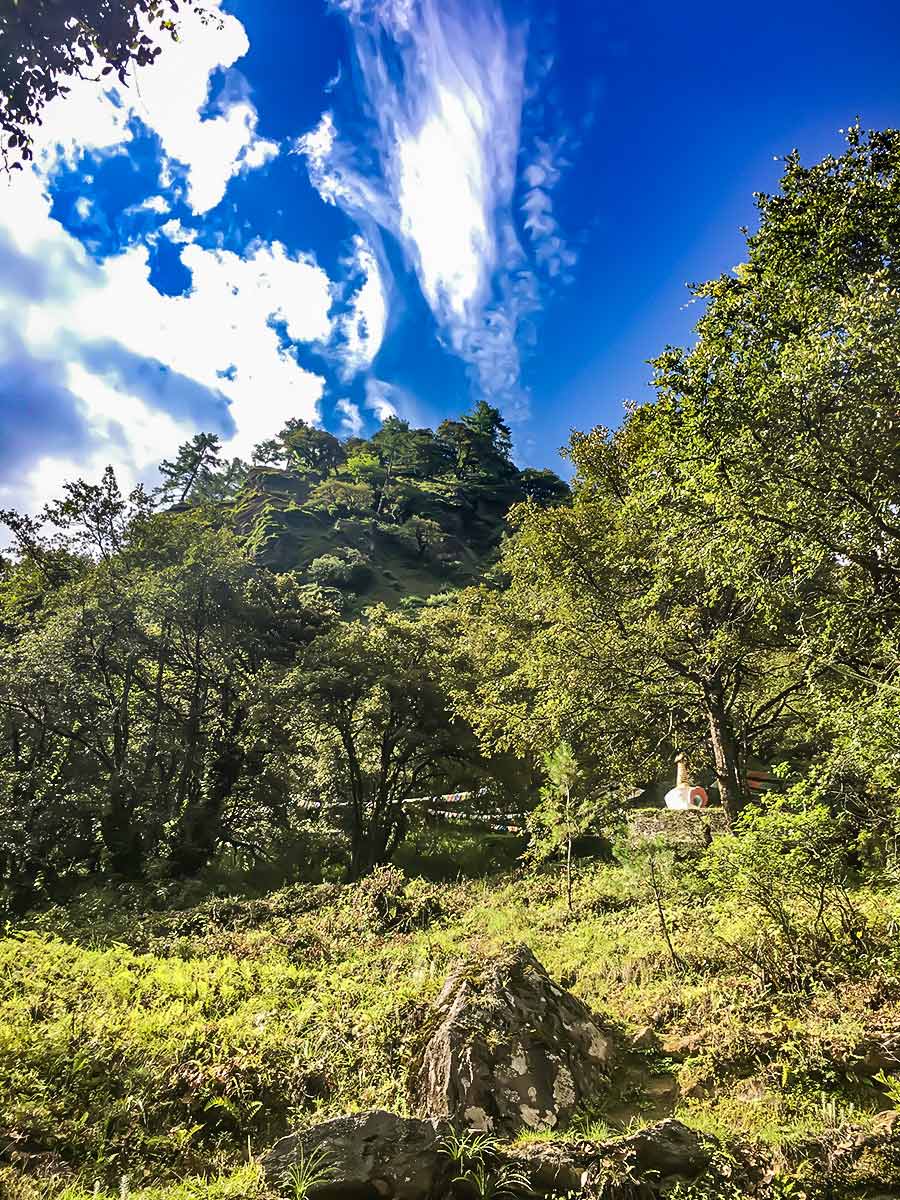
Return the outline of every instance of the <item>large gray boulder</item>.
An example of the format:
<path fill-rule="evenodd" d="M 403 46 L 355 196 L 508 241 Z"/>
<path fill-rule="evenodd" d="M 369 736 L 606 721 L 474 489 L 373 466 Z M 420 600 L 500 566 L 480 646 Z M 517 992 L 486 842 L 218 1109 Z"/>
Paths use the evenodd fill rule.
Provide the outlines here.
<path fill-rule="evenodd" d="M 466 960 L 450 976 L 436 1002 L 437 1026 L 425 1050 L 418 1081 L 420 1109 L 429 1116 L 450 1119 L 455 1125 L 508 1136 L 523 1130 L 563 1129 L 579 1105 L 605 1085 L 613 1045 L 585 1004 L 554 982 L 528 948 L 521 944 L 508 954 L 488 961 Z"/>
<path fill-rule="evenodd" d="M 267 1180 L 277 1187 L 289 1181 L 292 1168 L 313 1163 L 320 1167 L 322 1176 L 309 1190 L 310 1195 L 325 1200 L 424 1200 L 443 1193 L 452 1173 L 450 1159 L 439 1150 L 442 1139 L 450 1130 L 440 1121 L 405 1118 L 381 1109 L 337 1118 L 281 1138 L 263 1157 L 262 1164 Z"/>

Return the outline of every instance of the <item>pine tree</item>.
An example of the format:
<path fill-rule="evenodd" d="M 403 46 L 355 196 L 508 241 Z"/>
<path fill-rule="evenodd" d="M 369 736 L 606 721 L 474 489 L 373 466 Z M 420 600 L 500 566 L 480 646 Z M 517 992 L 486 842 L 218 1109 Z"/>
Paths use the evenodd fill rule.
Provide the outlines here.
<path fill-rule="evenodd" d="M 184 503 L 194 490 L 204 485 L 208 486 L 215 471 L 220 466 L 221 446 L 218 435 L 207 433 L 199 433 L 179 447 L 178 454 L 174 461 L 164 460 L 159 464 L 159 471 L 165 481 L 155 492 L 166 502 Z"/>

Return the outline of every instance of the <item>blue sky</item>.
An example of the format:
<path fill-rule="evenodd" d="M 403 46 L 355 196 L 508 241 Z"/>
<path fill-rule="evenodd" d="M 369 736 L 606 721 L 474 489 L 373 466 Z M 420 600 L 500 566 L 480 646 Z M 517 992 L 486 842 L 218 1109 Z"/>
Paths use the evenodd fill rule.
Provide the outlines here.
<path fill-rule="evenodd" d="M 777 186 L 780 156 L 796 146 L 807 161 L 840 150 L 839 130 L 859 115 L 867 127 L 900 123 L 900 7 L 891 3 L 842 4 L 808 0 L 748 5 L 631 3 L 626 6 L 575 0 L 221 0 L 221 30 L 184 16 L 180 41 L 123 90 L 82 83 L 46 113 L 34 169 L 17 174 L 0 195 L 0 502 L 35 508 L 75 475 L 95 477 L 112 461 L 126 484 L 154 477 L 154 465 L 197 429 L 214 430 L 244 458 L 291 415 L 320 421 L 336 432 L 371 432 L 389 412 L 432 426 L 484 395 L 508 414 L 520 463 L 560 468 L 557 451 L 572 429 L 619 422 L 624 399 L 649 396 L 647 359 L 668 344 L 688 342 L 696 315 L 684 284 L 731 269 L 742 258 L 741 224 L 754 224 L 753 192 Z"/>

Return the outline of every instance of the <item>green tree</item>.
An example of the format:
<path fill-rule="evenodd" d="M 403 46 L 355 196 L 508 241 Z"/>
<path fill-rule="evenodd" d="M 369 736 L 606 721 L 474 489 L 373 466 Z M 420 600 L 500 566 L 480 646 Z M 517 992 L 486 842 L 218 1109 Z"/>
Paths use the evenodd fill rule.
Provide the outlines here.
<path fill-rule="evenodd" d="M 574 839 L 588 829 L 595 815 L 593 809 L 577 792 L 584 777 L 571 747 L 567 742 L 562 742 L 544 756 L 545 783 L 541 790 L 541 799 L 528 817 L 528 827 L 531 838 L 528 856 L 535 862 L 544 861 L 562 851 L 564 858 L 568 910 L 572 913 L 572 849 Z"/>
<path fill-rule="evenodd" d="M 413 544 L 419 558 L 424 558 L 429 555 L 438 555 L 447 540 L 445 532 L 437 522 L 429 518 L 413 516 L 399 528 L 403 536 Z"/>
<path fill-rule="evenodd" d="M 525 496 L 541 506 L 567 502 L 570 497 L 570 490 L 567 484 L 554 472 L 548 469 L 525 468 L 520 474 L 518 482 Z"/>
<path fill-rule="evenodd" d="M 736 545 L 778 545 L 778 554 L 788 560 L 798 606 L 797 629 L 810 670 L 817 726 L 810 752 L 823 754 L 836 806 L 855 806 L 863 823 L 883 825 L 900 794 L 900 771 L 885 768 L 895 757 L 885 747 L 900 736 L 898 617 L 900 613 L 900 535 L 896 499 L 900 486 L 897 402 L 900 389 L 900 131 L 865 132 L 856 125 L 847 131 L 845 152 L 806 166 L 795 152 L 787 157 L 779 193 L 758 196 L 759 228 L 747 238 L 747 259 L 735 272 L 694 288 L 706 305 L 692 350 L 669 349 L 655 361 L 660 412 L 669 446 L 689 445 L 682 473 L 693 475 L 699 492 L 716 491 L 716 520 L 728 529 L 726 541 Z"/>
<path fill-rule="evenodd" d="M 518 472 L 511 460 L 511 434 L 499 411 L 481 400 L 473 409 L 459 420 L 446 420 L 438 426 L 437 437 L 453 466 L 453 470 L 459 480 L 468 485 L 488 484 L 494 486 L 507 483 L 518 477 Z"/>
<path fill-rule="evenodd" d="M 379 456 L 373 452 L 366 445 L 356 449 L 346 460 L 345 469 L 355 482 L 366 485 L 380 493 L 385 481 L 385 469 Z"/>
<path fill-rule="evenodd" d="M 349 516 L 355 514 L 367 514 L 371 516 L 374 505 L 374 491 L 366 482 L 352 482 L 335 477 L 330 477 L 321 481 L 311 490 L 307 502 L 307 507 L 325 512 L 334 517 Z"/>
<path fill-rule="evenodd" d="M 420 480 L 436 480 L 446 475 L 452 469 L 452 462 L 448 456 L 446 448 L 429 428 L 411 429 L 411 440 L 405 460 L 402 466 L 403 473 Z"/>
<path fill-rule="evenodd" d="M 254 448 L 252 456 L 252 465 L 286 467 L 289 457 L 289 452 L 280 438 L 271 438 L 257 444 Z"/>
<path fill-rule="evenodd" d="M 175 460 L 163 460 L 158 467 L 164 481 L 156 493 L 165 502 L 182 504 L 211 486 L 221 463 L 221 444 L 218 435 L 207 433 L 199 433 L 179 447 Z"/>
<path fill-rule="evenodd" d="M 364 619 L 343 623 L 315 640 L 282 685 L 277 702 L 297 747 L 298 772 L 310 794 L 345 813 L 350 842 L 347 876 L 354 880 L 389 859 L 406 832 L 403 800 L 447 789 L 460 753 L 460 731 L 452 717 L 442 679 L 442 650 L 431 625 L 379 607 L 368 610 Z"/>
<path fill-rule="evenodd" d="M 362 592 L 370 581 L 372 576 L 371 564 L 360 551 L 353 548 L 346 548 L 335 553 L 319 556 L 310 563 L 307 569 L 308 576 L 316 584 L 323 587 L 334 587 L 349 591 Z"/>
<path fill-rule="evenodd" d="M 512 441 L 510 427 L 505 423 L 499 410 L 483 400 L 479 400 L 471 411 L 463 416 L 462 424 L 495 452 L 502 459 L 511 459 Z"/>
<path fill-rule="evenodd" d="M 234 457 L 222 465 L 218 470 L 214 470 L 197 482 L 192 490 L 192 495 L 196 502 L 205 503 L 223 502 L 233 499 L 245 483 L 249 467 L 247 463 L 238 457 Z"/>
<path fill-rule="evenodd" d="M 900 482 L 895 398 L 900 388 L 900 266 L 895 249 L 900 241 L 900 131 L 865 134 L 853 126 L 844 154 L 804 167 L 796 151 L 787 157 L 779 194 L 758 196 L 759 229 L 747 238 L 747 260 L 735 272 L 693 288 L 707 306 L 697 326 L 698 340 L 691 351 L 670 349 L 657 360 L 657 384 L 661 397 L 690 429 L 695 458 L 713 467 L 730 502 L 730 519 L 771 529 L 788 541 L 797 563 L 847 562 L 852 576 L 875 596 L 896 591 L 900 572 L 900 529 L 894 501 Z"/>
<path fill-rule="evenodd" d="M 469 634 L 482 667 L 482 683 L 470 713 L 489 745 L 541 748 L 570 728 L 603 759 L 601 786 L 637 785 L 665 770 L 676 745 L 710 750 L 723 803 L 733 820 L 744 802 L 742 760 L 791 715 L 788 703 L 803 686 L 804 668 L 792 653 L 789 602 L 782 586 L 782 562 L 749 555 L 747 546 L 733 546 L 710 510 L 716 497 L 700 502 L 691 489 L 681 496 L 657 469 L 652 405 L 636 412 L 614 436 L 603 430 L 574 437 L 571 452 L 578 468 L 573 504 L 544 509 L 525 504 L 512 514 L 516 535 L 507 542 L 501 562 L 506 589 L 486 589 L 471 600 Z"/>
<path fill-rule="evenodd" d="M 376 507 L 376 514 L 380 514 L 389 495 L 395 475 L 399 472 L 405 459 L 409 457 L 414 445 L 409 423 L 392 415 L 384 421 L 381 427 L 371 440 L 370 445 L 374 447 L 384 468 L 385 473 Z"/>
<path fill-rule="evenodd" d="M 290 419 L 278 437 L 286 449 L 288 461 L 300 469 L 315 471 L 327 475 L 345 462 L 346 455 L 339 439 L 325 430 L 311 425 L 300 419 Z"/>
<path fill-rule="evenodd" d="M 832 774 L 834 803 L 853 804 L 879 822 L 900 794 L 900 773 L 884 770 L 884 752 L 865 752 L 865 713 L 877 714 L 880 748 L 900 735 L 898 616 L 900 568 L 896 498 L 900 483 L 896 407 L 900 386 L 900 285 L 895 249 L 900 239 L 900 133 L 852 130 L 844 153 L 807 167 L 790 154 L 779 194 L 759 197 L 760 228 L 747 239 L 747 261 L 733 273 L 694 289 L 707 304 L 691 350 L 669 349 L 656 360 L 657 401 L 630 409 L 621 430 L 574 436 L 570 452 L 577 468 L 572 506 L 515 515 L 519 530 L 503 558 L 511 589 L 482 596 L 484 689 L 479 719 L 491 738 L 537 744 L 561 728 L 588 730 L 610 763 L 610 774 L 638 782 L 638 771 L 657 772 L 677 744 L 697 755 L 707 741 L 724 805 L 733 819 L 745 802 L 744 765 L 750 755 L 818 759 Z"/>
<path fill-rule="evenodd" d="M 19 907 L 87 872 L 135 879 L 151 868 L 179 875 L 193 874 L 226 845 L 246 845 L 271 822 L 284 794 L 282 778 L 270 765 L 280 760 L 279 733 L 257 719 L 271 683 L 291 666 L 300 647 L 337 615 L 325 596 L 289 574 L 278 577 L 254 571 L 233 533 L 212 526 L 200 508 L 176 514 L 150 513 L 145 502 L 130 508 L 108 475 L 100 487 L 79 482 L 68 486 L 66 500 L 47 509 L 45 525 L 4 570 L 0 586 L 0 877 L 0 885 Z M 49 574 L 44 564 L 57 561 L 65 545 L 71 570 Z"/>

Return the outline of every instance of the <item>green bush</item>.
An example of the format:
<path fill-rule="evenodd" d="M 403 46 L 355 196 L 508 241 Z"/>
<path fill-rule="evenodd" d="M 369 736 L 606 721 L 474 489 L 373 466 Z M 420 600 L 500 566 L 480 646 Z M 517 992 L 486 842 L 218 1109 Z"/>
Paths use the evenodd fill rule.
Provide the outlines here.
<path fill-rule="evenodd" d="M 764 807 L 752 806 L 742 814 L 735 837 L 717 838 L 706 853 L 703 868 L 718 907 L 733 914 L 741 956 L 766 985 L 803 991 L 817 978 L 862 971 L 873 947 L 868 922 L 852 900 L 846 838 L 840 822 L 822 805 L 803 806 L 802 786 Z"/>
<path fill-rule="evenodd" d="M 307 569 L 307 574 L 312 582 L 323 587 L 334 587 L 349 591 L 360 592 L 366 587 L 372 576 L 372 568 L 367 558 L 355 549 L 349 548 L 335 553 L 323 555 L 313 560 Z"/>

